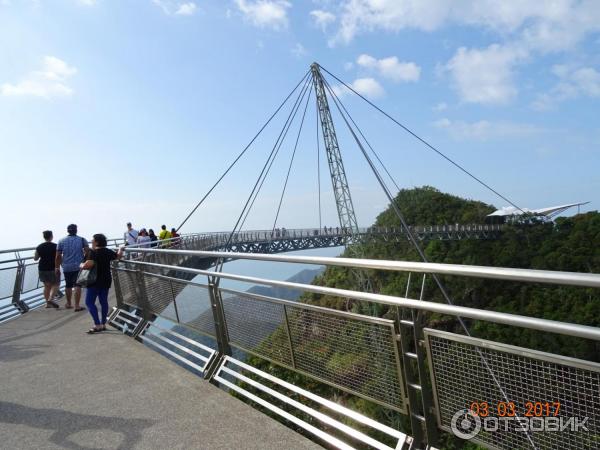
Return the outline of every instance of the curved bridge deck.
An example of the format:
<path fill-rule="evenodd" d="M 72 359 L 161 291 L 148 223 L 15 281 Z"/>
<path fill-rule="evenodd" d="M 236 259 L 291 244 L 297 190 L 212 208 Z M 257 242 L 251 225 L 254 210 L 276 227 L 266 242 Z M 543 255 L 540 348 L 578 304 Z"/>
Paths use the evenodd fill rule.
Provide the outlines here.
<path fill-rule="evenodd" d="M 87 312 L 76 313 L 62 308 L 58 311 L 43 309 L 33 311 L 0 327 L 0 439 L 2 448 L 21 449 L 39 448 L 49 449 L 60 448 L 77 449 L 100 448 L 125 449 L 184 449 L 203 448 L 220 449 L 243 448 L 266 449 L 315 449 L 319 446 L 154 352 L 112 330 L 100 335 L 85 335 L 91 321 Z"/>
<path fill-rule="evenodd" d="M 228 251 L 243 253 L 278 253 L 320 248 L 341 246 L 354 243 L 362 243 L 376 241 L 397 242 L 408 241 L 409 237 L 405 230 L 401 228 L 381 227 L 360 228 L 357 233 L 352 234 L 347 230 L 337 228 L 321 229 L 261 230 L 236 232 L 230 237 L 230 233 L 214 233 L 198 235 L 204 243 L 203 248 L 195 248 L 199 250 Z M 479 240 L 496 239 L 500 236 L 504 225 L 478 224 L 456 225 L 409 226 L 413 235 L 418 241 L 441 240 L 455 240 L 474 239 Z"/>

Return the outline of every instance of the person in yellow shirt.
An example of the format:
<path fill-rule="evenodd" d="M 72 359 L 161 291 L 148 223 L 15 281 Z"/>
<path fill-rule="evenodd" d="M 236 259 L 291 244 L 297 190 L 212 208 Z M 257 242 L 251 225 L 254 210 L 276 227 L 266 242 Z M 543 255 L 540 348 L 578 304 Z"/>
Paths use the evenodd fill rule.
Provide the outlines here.
<path fill-rule="evenodd" d="M 164 240 L 173 238 L 172 237 L 171 232 L 167 230 L 167 229 L 166 225 L 161 225 L 161 230 L 159 234 L 159 240 Z M 161 242 L 161 247 L 167 247 L 171 244 L 168 242 L 163 242 L 162 244 Z"/>

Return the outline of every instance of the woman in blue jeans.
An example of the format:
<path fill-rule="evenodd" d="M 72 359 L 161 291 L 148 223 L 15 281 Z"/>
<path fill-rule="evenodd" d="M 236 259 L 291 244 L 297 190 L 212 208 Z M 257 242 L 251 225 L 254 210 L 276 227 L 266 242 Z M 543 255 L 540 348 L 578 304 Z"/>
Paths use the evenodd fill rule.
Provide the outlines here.
<path fill-rule="evenodd" d="M 117 254 L 111 249 L 106 248 L 107 244 L 106 236 L 102 234 L 94 234 L 92 241 L 92 249 L 89 254 L 87 260 L 82 266 L 83 269 L 91 269 L 96 266 L 96 281 L 88 285 L 85 300 L 87 308 L 93 319 L 94 323 L 94 327 L 87 331 L 90 334 L 97 333 L 106 330 L 106 324 L 109 306 L 108 303 L 108 293 L 112 283 L 111 269 L 110 267 L 111 261 L 122 258 L 123 248 L 120 248 Z M 99 299 L 101 308 L 101 318 L 99 317 L 96 302 L 97 297 Z"/>

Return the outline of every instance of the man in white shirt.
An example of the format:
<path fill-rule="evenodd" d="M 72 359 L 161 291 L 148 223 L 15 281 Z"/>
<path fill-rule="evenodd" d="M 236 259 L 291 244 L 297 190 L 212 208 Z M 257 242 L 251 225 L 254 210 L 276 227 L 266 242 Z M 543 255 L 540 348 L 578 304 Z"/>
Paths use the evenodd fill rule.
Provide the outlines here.
<path fill-rule="evenodd" d="M 139 232 L 137 230 L 133 229 L 132 225 L 129 221 L 126 225 L 127 225 L 127 230 L 124 234 L 124 238 L 126 245 L 133 245 L 137 243 L 137 240 Z"/>

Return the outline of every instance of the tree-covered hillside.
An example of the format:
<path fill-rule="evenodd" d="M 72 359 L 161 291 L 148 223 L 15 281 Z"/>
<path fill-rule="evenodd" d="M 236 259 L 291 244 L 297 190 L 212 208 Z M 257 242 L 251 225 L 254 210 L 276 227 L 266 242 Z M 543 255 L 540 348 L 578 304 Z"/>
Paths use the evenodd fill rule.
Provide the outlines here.
<path fill-rule="evenodd" d="M 596 273 L 600 273 L 600 215 L 597 211 L 545 223 L 530 221 L 506 226 L 498 239 L 446 241 L 435 240 L 420 242 L 429 262 Z M 455 304 L 470 307 L 600 327 L 600 291 L 592 289 L 447 276 L 440 277 Z M 497 208 L 477 201 L 464 199 L 440 192 L 431 186 L 399 191 L 395 201 L 405 216 L 407 223 L 413 225 L 483 223 L 485 216 Z M 515 345 L 593 361 L 600 361 L 600 345 L 596 342 L 478 321 L 465 320 L 473 336 Z M 381 421 L 411 433 L 405 416 L 391 414 L 384 408 L 322 386 L 319 392 Z M 422 261 L 409 241 L 396 242 L 374 241 L 361 245 L 360 251 L 365 258 L 393 260 Z M 367 305 L 348 300 L 315 294 L 305 294 L 300 300 L 311 304 L 396 319 L 396 310 L 384 305 Z M 403 297 L 406 293 L 408 275 L 401 272 L 367 271 L 374 292 Z M 341 267 L 330 267 L 312 282 L 318 285 L 356 290 L 360 289 L 355 272 Z M 424 314 L 425 326 L 463 334 L 455 317 L 436 314 Z M 340 358 L 335 336 L 328 336 L 322 332 L 314 332 L 314 339 L 320 341 L 320 351 L 324 358 Z M 315 389 L 314 381 L 256 359 L 252 362 L 267 370 L 275 370 L 279 376 Z M 400 222 L 392 208 L 388 208 L 377 217 L 375 226 L 400 228 Z M 430 301 L 445 302 L 436 284 L 428 276 L 423 298 Z M 414 273 L 408 297 L 419 298 L 421 282 L 420 276 Z M 446 435 L 442 448 L 460 448 L 465 444 Z"/>
<path fill-rule="evenodd" d="M 499 239 L 490 240 L 430 241 L 421 243 L 429 262 L 596 273 L 600 273 L 600 215 L 597 211 L 566 218 L 559 218 L 553 223 L 539 223 L 517 224 L 506 226 Z M 591 289 L 452 277 L 441 277 L 455 304 L 595 326 L 600 326 L 600 294 Z M 409 224 L 434 224 L 483 223 L 484 217 L 496 208 L 477 201 L 462 199 L 439 191 L 431 186 L 400 191 L 395 200 Z M 535 332 L 475 322 L 470 324 L 475 335 L 510 343 L 526 342 L 532 347 L 596 361 L 600 360 L 600 347 L 595 343 L 556 336 L 550 337 Z M 421 261 L 412 244 L 408 242 L 374 242 L 360 246 L 365 258 L 377 259 Z M 403 297 L 406 291 L 407 275 L 400 272 L 369 271 L 369 278 L 376 292 Z M 332 266 L 313 282 L 320 285 L 357 289 L 356 278 L 350 270 Z M 388 208 L 377 217 L 375 226 L 401 227 L 400 222 L 392 208 Z M 458 332 L 456 320 L 432 314 L 428 318 L 428 324 Z M 340 308 L 348 305 L 339 300 L 312 294 L 304 297 L 311 303 Z M 445 300 L 430 278 L 426 284 L 425 299 L 440 302 Z M 419 283 L 415 283 L 413 278 L 412 297 L 418 298 Z M 378 315 L 389 315 L 386 306 L 378 309 Z"/>

